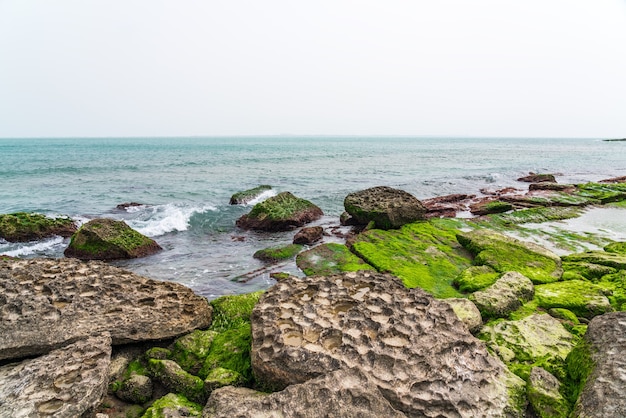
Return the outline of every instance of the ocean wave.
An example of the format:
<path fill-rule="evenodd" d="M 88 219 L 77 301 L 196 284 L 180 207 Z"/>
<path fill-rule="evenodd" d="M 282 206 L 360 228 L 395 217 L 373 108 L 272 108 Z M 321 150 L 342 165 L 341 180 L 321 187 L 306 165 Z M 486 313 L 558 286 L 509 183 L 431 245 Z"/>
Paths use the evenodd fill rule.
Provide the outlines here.
<path fill-rule="evenodd" d="M 35 255 L 50 255 L 62 250 L 65 245 L 65 239 L 59 236 L 55 236 L 44 240 L 34 242 L 20 243 L 9 243 L 5 241 L 0 241 L 0 254 L 13 257 L 21 257 Z"/>
<path fill-rule="evenodd" d="M 194 214 L 218 210 L 214 207 L 209 205 L 203 206 L 191 206 L 175 203 L 151 206 L 138 206 L 139 209 L 132 211 L 136 218 L 126 220 L 129 226 L 146 236 L 153 237 L 176 231 L 186 231 L 190 225 L 190 219 Z"/>
<path fill-rule="evenodd" d="M 269 198 L 277 195 L 276 191 L 272 189 L 262 192 L 260 195 L 248 202 L 247 202 L 246 206 L 253 206 L 260 202 L 261 202 Z"/>

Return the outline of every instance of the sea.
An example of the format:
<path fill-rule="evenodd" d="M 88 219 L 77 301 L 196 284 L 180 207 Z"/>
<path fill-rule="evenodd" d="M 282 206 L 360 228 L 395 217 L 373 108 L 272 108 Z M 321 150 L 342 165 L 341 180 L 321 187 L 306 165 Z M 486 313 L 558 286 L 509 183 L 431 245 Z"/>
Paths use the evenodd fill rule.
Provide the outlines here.
<path fill-rule="evenodd" d="M 0 138 L 0 213 L 33 212 L 54 216 L 69 216 L 81 224 L 99 216 L 122 220 L 138 231 L 154 239 L 163 247 L 163 251 L 145 258 L 111 262 L 118 266 L 153 279 L 181 282 L 207 298 L 266 289 L 274 283 L 271 273 L 277 271 L 301 274 L 293 261 L 273 266 L 266 265 L 252 257 L 256 250 L 291 243 L 295 231 L 276 233 L 245 231 L 234 225 L 237 219 L 250 211 L 255 201 L 247 205 L 229 205 L 229 199 L 234 193 L 265 184 L 273 186 L 260 200 L 285 190 L 314 203 L 324 210 L 324 217 L 316 223 L 329 229 L 338 226 L 345 196 L 351 192 L 382 185 L 402 189 L 421 199 L 456 193 L 480 194 L 480 190 L 528 186 L 515 180 L 531 172 L 556 174 L 558 183 L 581 183 L 626 175 L 626 142 L 610 142 L 597 138 L 490 138 L 343 136 L 246 136 L 238 137 L 54 138 Z M 0 239 L 0 254 L 21 257 L 61 257 L 70 240 L 54 237 L 41 241 L 15 244 Z M 604 219 L 597 228 L 626 237 L 626 210 L 604 216 L 590 216 L 586 225 Z M 132 202 L 142 205 L 118 210 L 117 205 Z M 340 236 L 330 234 L 327 240 L 341 242 Z"/>

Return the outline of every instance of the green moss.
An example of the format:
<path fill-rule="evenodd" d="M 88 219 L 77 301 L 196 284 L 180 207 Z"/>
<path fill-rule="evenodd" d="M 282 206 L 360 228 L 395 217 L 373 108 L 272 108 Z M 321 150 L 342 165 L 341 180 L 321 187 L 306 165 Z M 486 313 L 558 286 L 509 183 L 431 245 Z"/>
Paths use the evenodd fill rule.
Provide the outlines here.
<path fill-rule="evenodd" d="M 171 358 L 172 353 L 169 349 L 161 347 L 153 347 L 149 349 L 148 349 L 145 354 L 146 359 L 167 359 Z"/>
<path fill-rule="evenodd" d="M 626 255 L 626 242 L 615 242 L 608 244 L 604 247 L 605 252 L 615 253 L 619 254 Z"/>
<path fill-rule="evenodd" d="M 597 281 L 603 276 L 617 272 L 616 268 L 587 262 L 563 262 L 562 265 L 564 270 L 563 279 L 567 280 L 575 278 L 578 279 L 585 279 L 593 281 Z"/>
<path fill-rule="evenodd" d="M 136 359 L 131 361 L 127 367 L 124 374 L 123 379 L 124 381 L 128 378 L 133 375 L 139 375 L 148 376 L 149 372 L 147 368 L 145 363 L 140 360 Z"/>
<path fill-rule="evenodd" d="M 576 280 L 547 284 L 535 286 L 535 298 L 539 306 L 545 309 L 556 308 L 564 308 L 569 310 L 579 317 L 590 318 L 613 310 L 601 287 L 595 284 L 586 281 Z"/>
<path fill-rule="evenodd" d="M 334 243 L 325 243 L 317 246 L 311 249 L 298 254 L 296 261 L 297 265 L 307 276 L 320 275 L 324 276 L 344 272 L 363 270 L 375 270 L 374 268 L 352 253 L 345 245 Z"/>
<path fill-rule="evenodd" d="M 564 395 L 572 407 L 576 403 L 589 376 L 595 367 L 595 364 L 592 358 L 591 349 L 588 343 L 583 338 L 569 354 L 566 359 L 567 378 L 564 380 L 563 391 Z"/>
<path fill-rule="evenodd" d="M 237 204 L 246 203 L 256 198 L 264 192 L 272 189 L 271 185 L 261 185 L 254 188 L 236 193 L 232 195 L 230 200 L 230 204 Z"/>
<path fill-rule="evenodd" d="M 589 251 L 581 253 L 573 254 L 562 257 L 563 261 L 569 262 L 588 263 L 601 265 L 611 267 L 619 270 L 622 269 L 626 269 L 626 255 L 615 253 L 600 251 Z"/>
<path fill-rule="evenodd" d="M 351 249 L 366 262 L 382 272 L 389 272 L 400 278 L 408 288 L 419 287 L 431 293 L 436 297 L 443 298 L 463 296 L 452 286 L 453 281 L 461 272 L 471 265 L 470 255 L 460 246 L 456 239 L 457 229 L 449 228 L 449 223 L 433 220 L 425 222 L 418 222 L 405 225 L 401 229 L 385 231 L 379 230 L 371 230 L 358 235 Z"/>
<path fill-rule="evenodd" d="M 511 320 L 520 320 L 525 318 L 533 314 L 538 313 L 543 313 L 539 308 L 535 299 L 533 299 L 523 304 L 523 305 L 515 311 L 510 313 L 508 317 Z"/>
<path fill-rule="evenodd" d="M 255 205 L 249 214 L 249 218 L 270 219 L 274 221 L 280 221 L 289 219 L 295 214 L 299 212 L 308 210 L 314 208 L 318 208 L 313 203 L 307 200 L 299 198 L 288 192 L 283 192 L 277 195 Z"/>
<path fill-rule="evenodd" d="M 582 209 L 575 207 L 565 207 L 549 206 L 547 207 L 542 207 L 530 208 L 518 210 L 508 213 L 489 215 L 486 219 L 482 219 L 479 223 L 487 227 L 492 226 L 517 225 L 527 223 L 541 223 L 551 221 L 565 220 L 577 217 L 582 213 Z"/>
<path fill-rule="evenodd" d="M 251 327 L 249 323 L 245 323 L 236 328 L 230 329 L 216 336 L 212 343 L 210 351 L 199 374 L 200 377 L 205 378 L 209 375 L 210 371 L 219 367 L 235 371 L 242 375 L 246 382 L 250 382 L 252 377 L 250 357 L 251 341 Z"/>
<path fill-rule="evenodd" d="M 218 333 L 214 331 L 206 331 L 196 330 L 191 333 L 179 338 L 173 343 L 170 358 L 178 363 L 182 369 L 192 374 L 197 374 L 201 368 L 209 352 L 213 340 Z"/>
<path fill-rule="evenodd" d="M 497 201 L 493 201 L 484 205 L 484 209 L 490 213 L 500 213 L 509 211 L 513 209 L 513 205 L 507 202 Z"/>
<path fill-rule="evenodd" d="M 155 401 L 151 407 L 146 411 L 142 418 L 165 418 L 164 410 L 167 408 L 172 410 L 179 411 L 179 416 L 196 417 L 201 417 L 203 407 L 200 405 L 190 401 L 184 396 L 170 393 Z"/>
<path fill-rule="evenodd" d="M 73 220 L 67 217 L 50 218 L 42 214 L 19 212 L 15 213 L 0 215 L 0 237 L 8 241 L 13 242 L 26 241 L 35 240 L 54 235 L 60 235 L 67 236 L 72 235 L 70 231 L 75 230 L 75 224 Z"/>
<path fill-rule="evenodd" d="M 263 293 L 262 290 L 257 292 L 238 295 L 231 295 L 223 296 L 212 301 L 210 303 L 213 308 L 213 318 L 210 330 L 218 332 L 223 332 L 232 329 L 236 329 L 245 324 L 249 324 L 252 311 L 255 305 Z"/>
<path fill-rule="evenodd" d="M 163 360 L 149 359 L 148 366 L 152 376 L 156 378 L 168 389 L 182 395 L 195 402 L 202 403 L 206 402 L 206 394 L 204 390 L 204 384 L 202 379 L 189 373 L 184 370 L 175 362 L 171 360 Z"/>
<path fill-rule="evenodd" d="M 453 283 L 461 292 L 474 292 L 485 288 L 495 283 L 501 275 L 490 267 L 488 266 L 472 266 L 462 271 L 454 280 Z"/>
<path fill-rule="evenodd" d="M 254 253 L 253 257 L 260 260 L 268 262 L 275 262 L 292 259 L 303 249 L 303 245 L 295 244 L 288 244 L 290 245 L 275 247 L 271 247 L 259 250 Z"/>
<path fill-rule="evenodd" d="M 530 403 L 538 418 L 567 418 L 570 410 L 570 406 L 566 399 L 562 395 L 557 388 L 545 387 L 546 383 L 544 382 L 544 386 L 540 385 L 536 387 L 532 385 L 529 379 L 527 390 L 527 395 Z"/>
<path fill-rule="evenodd" d="M 626 270 L 619 270 L 617 272 L 603 276 L 601 280 L 597 284 L 607 296 L 612 307 L 617 311 L 626 311 Z"/>
<path fill-rule="evenodd" d="M 243 376 L 235 371 L 219 367 L 211 370 L 204 381 L 205 390 L 209 393 L 218 388 L 226 386 L 241 386 L 245 384 L 245 380 Z"/>
<path fill-rule="evenodd" d="M 577 185 L 574 195 L 596 200 L 602 204 L 613 202 L 623 201 L 626 200 L 626 183 L 588 183 Z"/>

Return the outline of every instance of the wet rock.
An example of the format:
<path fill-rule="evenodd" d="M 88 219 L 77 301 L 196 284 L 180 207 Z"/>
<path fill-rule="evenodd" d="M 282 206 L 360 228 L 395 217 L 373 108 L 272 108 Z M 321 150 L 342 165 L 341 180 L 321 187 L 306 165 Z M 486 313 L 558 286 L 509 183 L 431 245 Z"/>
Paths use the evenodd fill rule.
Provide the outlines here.
<path fill-rule="evenodd" d="M 319 245 L 309 250 L 301 252 L 296 258 L 297 266 L 307 275 L 328 275 L 335 274 L 347 271 L 366 270 L 375 270 L 374 268 L 355 255 L 344 245 L 336 243 L 328 243 Z"/>
<path fill-rule="evenodd" d="M 171 353 L 170 357 L 175 361 L 186 371 L 192 374 L 197 375 L 210 351 L 211 345 L 218 333 L 214 331 L 206 330 L 207 331 L 196 330 L 191 333 L 177 339 L 172 345 Z"/>
<path fill-rule="evenodd" d="M 542 174 L 534 173 L 530 172 L 529 175 L 516 179 L 519 181 L 531 183 L 536 183 L 547 182 L 556 183 L 555 175 L 551 174 Z"/>
<path fill-rule="evenodd" d="M 515 208 L 510 203 L 488 198 L 487 199 L 483 199 L 475 203 L 470 206 L 470 212 L 475 215 L 481 216 L 490 214 L 501 213 L 509 211 Z"/>
<path fill-rule="evenodd" d="M 270 185 L 260 185 L 260 186 L 233 194 L 230 199 L 229 204 L 234 205 L 242 205 L 247 204 L 252 201 L 260 197 L 264 193 L 273 189 Z"/>
<path fill-rule="evenodd" d="M 278 246 L 270 247 L 256 251 L 253 255 L 254 258 L 268 263 L 275 263 L 281 261 L 292 259 L 303 249 L 303 246 L 298 244 L 290 244 L 283 246 Z"/>
<path fill-rule="evenodd" d="M 621 417 L 626 416 L 626 372 L 626 312 L 615 312 L 596 317 L 590 322 L 585 338 L 591 358 L 595 366 L 588 377 L 574 409 L 573 417 Z"/>
<path fill-rule="evenodd" d="M 270 387 L 285 388 L 293 384 L 303 383 L 332 371 L 349 368 L 357 369 L 371 380 L 394 408 L 411 416 L 431 415 L 436 416 L 521 416 L 524 405 L 524 383 L 510 372 L 500 361 L 489 355 L 484 345 L 470 334 L 448 304 L 438 301 L 420 289 L 406 289 L 394 276 L 372 272 L 360 271 L 326 277 L 288 278 L 278 283 L 263 295 L 253 310 L 252 366 L 257 380 Z"/>
<path fill-rule="evenodd" d="M 344 205 L 345 209 L 357 223 L 365 225 L 373 221 L 376 229 L 391 229 L 398 228 L 405 224 L 425 219 L 426 208 L 419 200 L 412 195 L 404 191 L 385 186 L 379 186 L 349 194 L 344 200 Z"/>
<path fill-rule="evenodd" d="M 66 257 L 78 258 L 84 260 L 105 260 L 139 258 L 158 252 L 162 249 L 155 241 L 130 228 L 125 222 L 104 218 L 98 218 L 90 221 L 82 226 L 72 237 L 69 245 L 64 253 Z"/>
<path fill-rule="evenodd" d="M 270 417 L 277 416 L 307 418 L 330 417 L 346 417 L 377 418 L 381 417 L 400 418 L 407 416 L 393 408 L 378 388 L 367 376 L 355 369 L 341 369 L 303 383 L 290 386 L 281 392 L 266 394 L 243 388 L 226 387 L 213 392 L 203 412 L 203 418 L 229 418 L 233 417 L 246 418 Z"/>
<path fill-rule="evenodd" d="M 518 309 L 526 302 L 532 300 L 534 293 L 534 287 L 532 282 L 528 278 L 521 274 L 516 272 L 507 272 L 492 285 L 484 290 L 476 292 L 470 295 L 470 299 L 485 317 L 505 317 L 510 313 Z"/>
<path fill-rule="evenodd" d="M 557 191 L 561 192 L 570 193 L 575 190 L 575 185 L 569 184 L 560 184 L 553 182 L 540 182 L 536 183 L 529 184 L 529 191 Z"/>
<path fill-rule="evenodd" d="M 45 353 L 93 333 L 110 332 L 114 344 L 122 344 L 147 340 L 158 340 L 175 337 L 210 325 L 212 309 L 205 298 L 195 295 L 191 290 L 180 284 L 151 280 L 101 262 L 84 262 L 74 259 L 25 259 L 0 261 L 0 297 L 3 303 L 0 313 L 0 359 L 16 358 Z"/>
<path fill-rule="evenodd" d="M 313 227 L 305 227 L 298 231 L 294 237 L 293 242 L 295 244 L 301 244 L 306 245 L 314 243 L 322 239 L 323 234 L 324 230 L 322 226 L 315 226 Z"/>
<path fill-rule="evenodd" d="M 571 254 L 562 257 L 563 261 L 581 263 L 588 263 L 606 266 L 621 270 L 626 269 L 626 254 L 622 254 L 618 252 L 592 251 L 587 251 L 587 252 Z"/>
<path fill-rule="evenodd" d="M 10 242 L 25 242 L 38 240 L 56 235 L 64 237 L 69 237 L 76 231 L 77 227 L 74 221 L 67 217 L 50 218 L 42 214 L 18 212 L 18 213 L 0 215 L 0 238 Z"/>
<path fill-rule="evenodd" d="M 322 210 L 317 206 L 307 200 L 299 198 L 288 192 L 283 192 L 279 194 L 255 205 L 250 213 L 239 218 L 236 223 L 238 227 L 245 229 L 251 229 L 269 231 L 287 231 L 304 225 L 320 218 L 323 214 Z"/>
<path fill-rule="evenodd" d="M 0 417 L 30 417 L 53 416 L 59 418 L 71 418 L 80 417 L 96 408 L 106 392 L 108 381 L 108 370 L 111 352 L 111 338 L 107 334 L 80 340 L 40 357 L 6 365 L 0 367 Z"/>
<path fill-rule="evenodd" d="M 568 404 L 560 392 L 561 384 L 557 378 L 541 367 L 532 367 L 528 383 L 528 396 L 530 404 L 538 417 L 543 418 L 567 418 L 569 411 Z"/>
<path fill-rule="evenodd" d="M 626 176 L 619 176 L 621 177 L 617 177 L 606 179 L 600 180 L 599 183 L 626 183 Z"/>
<path fill-rule="evenodd" d="M 116 207 L 116 209 L 125 211 L 129 211 L 130 208 L 136 208 L 140 207 L 145 206 L 144 204 L 136 202 L 125 202 L 127 203 L 118 204 Z"/>
<path fill-rule="evenodd" d="M 428 218 L 437 217 L 455 217 L 458 212 L 467 211 L 470 201 L 476 197 L 475 195 L 459 194 L 452 194 L 450 195 L 440 196 L 433 198 L 422 200 L 422 203 L 428 211 L 425 216 Z"/>

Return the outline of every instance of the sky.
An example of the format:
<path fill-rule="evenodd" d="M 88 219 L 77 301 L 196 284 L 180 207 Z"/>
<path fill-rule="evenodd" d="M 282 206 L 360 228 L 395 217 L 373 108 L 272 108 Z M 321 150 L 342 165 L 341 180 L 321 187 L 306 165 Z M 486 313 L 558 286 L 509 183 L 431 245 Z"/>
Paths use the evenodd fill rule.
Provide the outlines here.
<path fill-rule="evenodd" d="M 626 138 L 626 0 L 262 0 L 0 0 L 0 137 L 316 135 L 392 135 Z"/>

